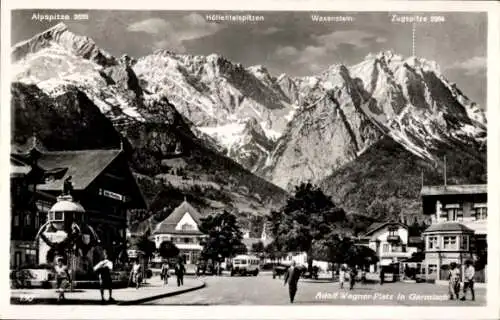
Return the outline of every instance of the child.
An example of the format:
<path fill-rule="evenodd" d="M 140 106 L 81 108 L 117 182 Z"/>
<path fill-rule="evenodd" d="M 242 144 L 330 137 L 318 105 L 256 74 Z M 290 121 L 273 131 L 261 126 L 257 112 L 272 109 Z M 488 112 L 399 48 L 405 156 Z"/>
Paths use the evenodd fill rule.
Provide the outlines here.
<path fill-rule="evenodd" d="M 131 273 L 130 277 L 132 281 L 136 284 L 136 289 L 139 289 L 140 284 L 142 280 L 142 276 L 141 267 L 139 260 L 140 259 L 136 259 L 132 267 Z"/>
<path fill-rule="evenodd" d="M 346 269 L 345 265 L 342 265 L 339 272 L 339 278 L 340 288 L 343 289 L 344 283 L 347 277 L 346 270 Z"/>
<path fill-rule="evenodd" d="M 161 276 L 163 280 L 165 285 L 168 284 L 169 273 L 168 272 L 169 268 L 169 264 L 166 262 L 165 261 L 162 265 L 161 272 Z"/>
<path fill-rule="evenodd" d="M 56 259 L 57 263 L 54 268 L 55 269 L 57 290 L 59 293 L 58 301 L 64 300 L 65 299 L 64 294 L 65 289 L 68 285 L 68 281 L 69 283 L 71 281 L 67 266 L 64 265 L 62 257 L 59 257 Z"/>

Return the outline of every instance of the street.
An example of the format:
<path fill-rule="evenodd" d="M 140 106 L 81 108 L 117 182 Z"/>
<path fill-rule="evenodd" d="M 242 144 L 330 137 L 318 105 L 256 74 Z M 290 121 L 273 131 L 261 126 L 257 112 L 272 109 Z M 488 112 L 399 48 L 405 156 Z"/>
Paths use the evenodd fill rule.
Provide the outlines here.
<path fill-rule="evenodd" d="M 426 305 L 431 306 L 480 306 L 486 304 L 486 298 L 485 289 L 480 288 L 476 289 L 476 301 L 448 301 L 447 286 L 423 283 L 418 284 L 398 282 L 381 285 L 377 283 L 371 284 L 364 284 L 357 283 L 353 290 L 349 292 L 347 284 L 342 291 L 338 283 L 334 283 L 327 280 L 313 280 L 300 279 L 295 304 L 358 305 L 397 305 L 420 306 Z M 284 305 L 289 304 L 288 293 L 288 288 L 283 286 L 283 279 L 274 279 L 268 274 L 262 274 L 256 277 L 230 277 L 226 275 L 220 277 L 210 276 L 203 278 L 206 283 L 206 287 L 200 290 L 171 297 L 156 300 L 146 303 L 150 305 Z"/>

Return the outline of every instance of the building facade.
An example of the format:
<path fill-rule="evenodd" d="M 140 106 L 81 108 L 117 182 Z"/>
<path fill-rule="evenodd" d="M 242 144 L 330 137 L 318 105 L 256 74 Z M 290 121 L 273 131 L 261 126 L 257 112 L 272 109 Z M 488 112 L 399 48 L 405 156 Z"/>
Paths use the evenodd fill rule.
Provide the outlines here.
<path fill-rule="evenodd" d="M 64 182 L 71 181 L 73 199 L 85 208 L 87 221 L 96 232 L 102 246 L 108 248 L 125 244 L 127 223 L 126 212 L 128 208 L 145 208 L 146 204 L 138 185 L 129 167 L 127 158 L 122 150 L 90 150 L 68 151 L 48 151 L 35 144 L 28 149 L 16 146 L 12 146 L 11 161 L 11 228 L 11 268 L 18 268 L 24 265 L 51 262 L 47 260 L 46 254 L 35 252 L 39 246 L 35 241 L 35 237 L 39 229 L 45 224 L 50 209 L 57 201 L 57 197 L 62 194 Z M 64 221 L 64 215 L 52 218 Z"/>
<path fill-rule="evenodd" d="M 425 258 L 424 262 L 426 278 L 432 280 L 445 280 L 447 275 L 447 268 L 452 261 L 463 267 L 466 260 L 471 260 L 475 263 L 477 272 L 475 280 L 481 282 L 485 281 L 487 243 L 486 239 L 487 229 L 487 185 L 451 185 L 447 186 L 424 186 L 421 192 L 423 208 L 423 213 L 431 217 L 432 225 L 424 231 L 423 235 L 425 243 Z"/>
<path fill-rule="evenodd" d="M 410 258 L 417 251 L 416 247 L 409 246 L 409 237 L 408 228 L 405 224 L 398 222 L 382 222 L 372 224 L 367 230 L 364 235 L 360 237 L 359 244 L 367 246 L 375 252 L 379 260 L 376 264 L 370 265 L 370 272 L 378 272 L 381 266 L 387 266 L 396 264 L 402 267 L 402 262 Z"/>
<path fill-rule="evenodd" d="M 201 222 L 201 213 L 186 201 L 184 201 L 165 219 L 156 226 L 151 237 L 158 249 L 163 241 L 170 241 L 177 246 L 180 252 L 179 255 L 184 258 L 184 263 L 188 265 L 193 265 L 197 263 L 203 250 L 202 241 L 206 236 L 198 229 Z"/>

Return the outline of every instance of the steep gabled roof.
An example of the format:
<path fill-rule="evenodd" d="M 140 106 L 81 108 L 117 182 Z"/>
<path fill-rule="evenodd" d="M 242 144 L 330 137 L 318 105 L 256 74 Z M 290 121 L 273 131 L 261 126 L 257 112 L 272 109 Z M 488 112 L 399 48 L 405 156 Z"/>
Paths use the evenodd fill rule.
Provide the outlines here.
<path fill-rule="evenodd" d="M 370 225 L 367 230 L 362 236 L 363 237 L 369 236 L 373 234 L 374 232 L 379 230 L 384 227 L 388 225 L 397 225 L 402 227 L 406 229 L 408 228 L 405 224 L 398 222 L 392 222 L 386 221 L 388 222 L 376 222 Z"/>
<path fill-rule="evenodd" d="M 67 177 L 72 176 L 72 182 L 74 190 L 84 190 L 100 173 L 104 171 L 109 164 L 120 154 L 121 150 L 82 150 L 80 151 L 59 151 L 43 153 L 38 161 L 38 165 L 42 168 L 46 170 L 63 169 L 67 169 L 63 177 L 52 180 L 46 180 L 44 184 L 37 185 L 37 188 L 41 190 L 52 191 L 62 190 L 64 181 Z"/>
<path fill-rule="evenodd" d="M 201 225 L 201 219 L 202 217 L 199 211 L 186 201 L 183 201 L 178 207 L 174 209 L 172 213 L 165 219 L 157 225 L 153 233 L 153 234 L 176 233 L 180 232 L 174 229 L 187 212 L 193 219 L 197 225 Z M 189 230 L 191 231 L 185 231 L 188 233 L 202 233 L 198 231 Z"/>

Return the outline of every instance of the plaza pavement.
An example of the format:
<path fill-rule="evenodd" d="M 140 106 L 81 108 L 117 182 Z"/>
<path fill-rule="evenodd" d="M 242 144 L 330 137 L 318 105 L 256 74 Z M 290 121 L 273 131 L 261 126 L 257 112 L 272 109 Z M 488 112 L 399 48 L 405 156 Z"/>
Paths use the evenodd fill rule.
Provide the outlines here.
<path fill-rule="evenodd" d="M 117 305 L 127 305 L 143 303 L 155 299 L 169 297 L 200 289 L 205 286 L 204 282 L 197 278 L 193 277 L 185 277 L 183 286 L 177 286 L 175 277 L 171 277 L 168 284 L 164 285 L 162 280 L 157 276 L 147 280 L 147 283 L 137 289 L 133 287 L 112 290 L 112 295 Z M 65 292 L 66 301 L 57 302 L 58 294 L 55 289 L 11 289 L 11 304 L 76 304 L 80 305 L 97 304 L 102 304 L 99 289 L 77 289 L 73 292 Z M 108 292 L 106 289 L 104 298 L 108 299 Z"/>
<path fill-rule="evenodd" d="M 482 288 L 476 288 L 476 301 L 448 301 L 448 290 L 447 286 L 425 283 L 409 283 L 401 282 L 381 284 L 377 283 L 365 284 L 357 283 L 351 292 L 347 285 L 341 290 L 338 282 L 333 282 L 325 277 L 318 280 L 300 279 L 296 299 L 294 304 L 301 305 L 317 304 L 322 305 L 355 305 L 417 306 L 486 306 L 486 290 Z M 256 277 L 252 276 L 247 277 L 213 276 L 201 277 L 207 286 L 200 290 L 166 298 L 157 299 L 144 303 L 151 305 L 289 305 L 288 288 L 283 285 L 283 278 L 274 280 L 270 274 L 264 273 Z"/>

